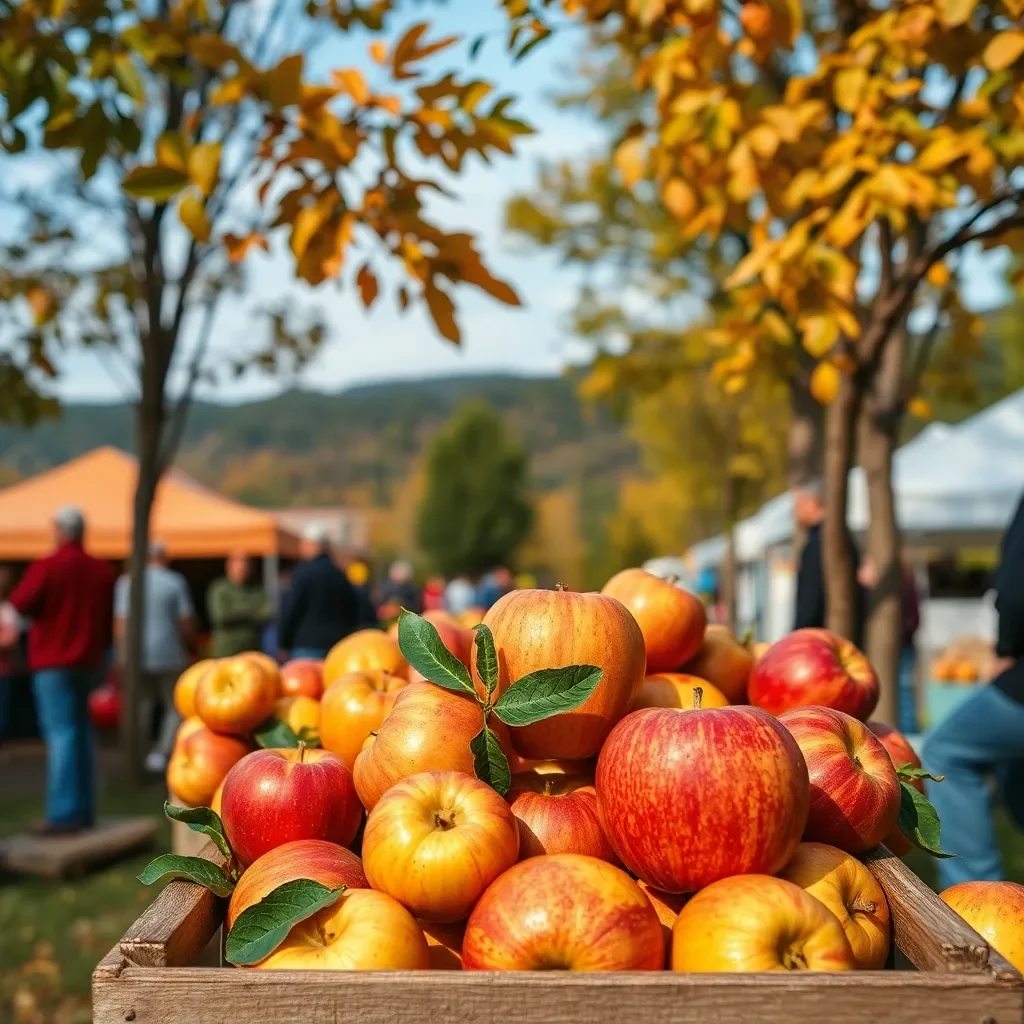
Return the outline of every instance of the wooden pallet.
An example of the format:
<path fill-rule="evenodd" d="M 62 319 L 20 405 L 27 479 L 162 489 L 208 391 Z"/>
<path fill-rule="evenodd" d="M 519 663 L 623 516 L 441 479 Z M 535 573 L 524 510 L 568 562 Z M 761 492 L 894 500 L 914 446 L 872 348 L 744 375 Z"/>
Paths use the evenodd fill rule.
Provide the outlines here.
<path fill-rule="evenodd" d="M 154 817 L 134 817 L 122 819 L 105 819 L 100 821 L 95 828 L 68 836 L 38 836 L 30 834 L 18 834 L 0 841 L 0 869 L 15 873 L 25 873 L 51 878 L 59 878 L 80 873 L 99 864 L 122 857 L 152 844 L 160 828 L 160 820 Z"/>
<path fill-rule="evenodd" d="M 882 848 L 864 859 L 882 885 L 891 908 L 896 946 L 918 970 L 821 974 L 790 972 L 740 975 L 686 974 L 669 972 L 588 974 L 555 973 L 266 971 L 194 966 L 219 933 L 226 903 L 195 884 L 177 881 L 168 886 L 100 963 L 93 976 L 93 1024 L 190 1024 L 211 1019 L 221 1024 L 336 1024 L 341 1021 L 377 1024 L 619 1024 L 633 1020 L 654 1024 L 825 1022 L 887 1024 L 1020 1024 L 1024 1019 L 1024 978 L 929 890 L 901 861 Z M 210 845 L 202 855 L 219 863 L 219 855 Z"/>

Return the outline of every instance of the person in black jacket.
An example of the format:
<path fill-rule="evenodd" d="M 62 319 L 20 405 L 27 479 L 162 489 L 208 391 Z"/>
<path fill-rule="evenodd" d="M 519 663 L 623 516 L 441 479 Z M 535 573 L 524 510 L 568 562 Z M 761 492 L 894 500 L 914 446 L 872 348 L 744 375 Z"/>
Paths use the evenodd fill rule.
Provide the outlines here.
<path fill-rule="evenodd" d="M 807 531 L 806 541 L 800 556 L 796 582 L 796 601 L 794 629 L 809 627 L 824 628 L 827 620 L 826 592 L 823 568 L 822 543 L 822 528 L 825 516 L 823 500 L 823 486 L 819 480 L 794 491 L 794 512 L 797 523 Z M 854 616 L 854 631 L 851 639 L 858 647 L 862 647 L 866 612 L 866 594 L 859 581 L 856 586 Z M 858 563 L 857 548 L 847 527 L 846 535 L 855 568 Z"/>
<path fill-rule="evenodd" d="M 304 560 L 294 571 L 289 590 L 284 600 L 280 619 L 278 645 L 291 658 L 324 658 L 332 645 L 360 627 L 360 610 L 356 591 L 343 571 L 337 567 L 330 556 L 327 532 L 321 524 L 311 524 L 304 532 L 300 551 Z"/>
<path fill-rule="evenodd" d="M 991 682 L 980 686 L 927 738 L 922 757 L 927 771 L 945 777 L 941 783 L 926 781 L 928 795 L 938 812 L 942 830 L 942 846 L 956 857 L 938 861 L 939 880 L 943 888 L 963 881 L 1004 879 L 1003 865 L 995 835 L 993 816 L 994 792 L 992 776 L 1000 782 L 1006 807 L 1019 826 L 1022 822 L 1022 773 L 1024 769 L 1024 503 L 1022 499 L 1004 536 L 999 566 L 994 579 L 998 625 L 995 652 L 997 658 Z"/>

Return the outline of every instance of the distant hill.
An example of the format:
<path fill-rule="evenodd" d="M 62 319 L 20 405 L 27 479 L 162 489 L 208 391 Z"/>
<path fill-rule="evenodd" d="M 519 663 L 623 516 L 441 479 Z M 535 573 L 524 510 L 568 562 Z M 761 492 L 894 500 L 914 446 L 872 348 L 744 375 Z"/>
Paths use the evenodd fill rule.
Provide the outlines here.
<path fill-rule="evenodd" d="M 383 383 L 356 387 L 334 394 L 293 390 L 268 400 L 233 406 L 199 402 L 192 408 L 178 464 L 200 479 L 253 504 L 284 506 L 346 501 L 354 490 L 370 494 L 373 505 L 388 505 L 393 486 L 408 475 L 431 437 L 461 403 L 481 398 L 505 417 L 531 453 L 534 479 L 539 492 L 579 485 L 609 484 L 638 467 L 637 448 L 607 410 L 580 405 L 572 378 L 485 375 Z M 69 404 L 59 419 L 28 430 L 0 427 L 0 460 L 6 477 L 30 475 L 103 444 L 132 449 L 133 413 L 128 405 Z"/>

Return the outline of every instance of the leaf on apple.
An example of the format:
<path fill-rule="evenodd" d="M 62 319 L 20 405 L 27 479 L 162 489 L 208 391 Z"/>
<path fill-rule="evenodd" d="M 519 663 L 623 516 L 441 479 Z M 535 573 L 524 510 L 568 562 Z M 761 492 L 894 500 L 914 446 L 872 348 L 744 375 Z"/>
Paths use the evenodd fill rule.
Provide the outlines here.
<path fill-rule="evenodd" d="M 297 735 L 298 740 L 307 747 L 314 748 L 321 748 L 321 743 L 318 731 L 314 726 L 302 726 Z"/>
<path fill-rule="evenodd" d="M 511 780 L 510 766 L 496 734 L 487 725 L 473 738 L 470 745 L 474 758 L 474 766 L 477 777 L 489 785 L 503 796 L 507 793 Z"/>
<path fill-rule="evenodd" d="M 477 696 L 467 668 L 444 645 L 435 627 L 422 617 L 403 608 L 399 614 L 398 637 L 400 650 L 407 662 L 429 681 L 448 689 Z"/>
<path fill-rule="evenodd" d="M 228 859 L 232 858 L 232 851 L 225 835 L 222 822 L 218 814 L 208 807 L 185 808 L 176 806 L 165 801 L 164 812 L 168 818 L 187 824 L 191 830 L 204 834 L 211 838 L 221 853 Z"/>
<path fill-rule="evenodd" d="M 224 957 L 235 966 L 249 966 L 264 960 L 281 944 L 295 925 L 337 902 L 347 887 L 332 889 L 310 879 L 298 879 L 284 883 L 273 890 L 258 903 L 249 907 L 239 915 L 227 936 Z"/>
<path fill-rule="evenodd" d="M 487 690 L 488 696 L 492 695 L 499 681 L 499 666 L 493 636 L 488 626 L 482 623 L 473 627 L 476 634 L 476 665 L 478 673 Z"/>
<path fill-rule="evenodd" d="M 494 705 L 494 713 L 508 726 L 525 726 L 577 708 L 587 700 L 603 677 L 603 669 L 589 665 L 574 665 L 561 668 L 539 670 L 522 677 L 510 686 Z"/>
<path fill-rule="evenodd" d="M 230 896 L 234 889 L 235 884 L 219 866 L 202 858 L 169 854 L 163 854 L 152 860 L 138 877 L 139 881 L 147 885 L 175 879 L 182 879 L 200 884 L 220 897 Z"/>
<path fill-rule="evenodd" d="M 936 782 L 942 782 L 945 777 L 932 774 L 925 769 L 917 767 L 908 762 L 901 765 L 896 768 L 897 775 L 902 779 L 914 780 L 919 779 L 930 779 Z"/>
<path fill-rule="evenodd" d="M 257 744 L 264 749 L 297 748 L 300 743 L 300 738 L 286 721 L 271 716 L 254 731 L 254 738 Z"/>
<path fill-rule="evenodd" d="M 914 845 L 937 858 L 947 858 L 955 856 L 942 850 L 940 844 L 940 824 L 938 815 L 934 807 L 926 797 L 901 778 L 901 803 L 899 819 L 899 829 Z"/>

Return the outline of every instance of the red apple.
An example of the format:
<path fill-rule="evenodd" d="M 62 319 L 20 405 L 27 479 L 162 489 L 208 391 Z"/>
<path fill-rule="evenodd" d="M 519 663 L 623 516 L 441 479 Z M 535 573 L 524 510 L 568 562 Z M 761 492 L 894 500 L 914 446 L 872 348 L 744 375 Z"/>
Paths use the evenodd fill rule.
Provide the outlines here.
<path fill-rule="evenodd" d="M 320 701 L 324 688 L 322 670 L 324 661 L 316 659 L 295 659 L 284 664 L 279 671 L 282 696 L 288 697 L 306 696 Z"/>
<path fill-rule="evenodd" d="M 808 773 L 798 745 L 786 729 L 770 715 L 749 706 L 691 710 L 648 708 L 630 714 L 612 730 L 599 756 L 595 779 L 600 820 L 615 852 L 631 872 L 658 889 L 673 893 L 695 891 L 718 879 L 742 873 L 774 873 L 786 864 L 800 841 L 808 814 Z"/>
<path fill-rule="evenodd" d="M 810 706 L 831 708 L 862 720 L 867 719 L 877 704 L 879 692 L 878 678 L 867 659 L 854 644 L 824 629 L 807 628 L 795 631 L 771 646 L 754 664 L 748 684 L 748 697 L 751 703 L 777 716 L 792 708 Z"/>
<path fill-rule="evenodd" d="M 266 852 L 286 843 L 303 839 L 319 839 L 347 846 L 357 834 L 362 815 L 362 807 L 356 794 L 351 771 L 341 758 L 327 751 L 300 747 L 296 749 L 270 749 L 253 752 L 238 762 L 227 775 L 222 794 L 222 817 L 226 835 L 233 850 L 242 864 L 250 864 Z"/>
<path fill-rule="evenodd" d="M 889 755 L 881 743 L 864 724 L 848 714 L 825 707 L 806 707 L 786 712 L 778 719 L 792 734 L 804 755 L 810 779 L 810 805 L 805 836 L 806 840 L 826 843 L 851 853 L 860 853 L 877 846 L 897 825 L 901 803 L 900 786 Z"/>
<path fill-rule="evenodd" d="M 644 637 L 647 656 L 647 670 L 649 674 L 673 670 L 695 655 L 702 645 L 706 624 L 706 612 L 703 604 L 697 596 L 675 585 L 674 581 L 666 580 L 638 568 L 622 570 L 610 579 L 602 589 L 602 594 L 619 600 L 634 616 Z"/>
<path fill-rule="evenodd" d="M 664 939 L 657 913 L 637 884 L 620 869 L 602 860 L 570 853 L 530 858 L 507 870 L 485 891 L 469 917 L 462 947 L 463 963 L 466 970 L 527 970 L 620 971 L 660 970 L 664 963 Z"/>
<path fill-rule="evenodd" d="M 242 911 L 259 902 L 277 887 L 287 882 L 302 879 L 310 879 L 333 889 L 343 885 L 352 888 L 369 888 L 360 859 L 356 854 L 334 843 L 321 840 L 297 840 L 273 848 L 253 862 L 242 874 L 231 896 L 227 912 L 227 924 L 229 929 Z"/>
<path fill-rule="evenodd" d="M 545 854 L 572 853 L 593 856 L 616 864 L 617 860 L 600 824 L 592 775 L 539 774 L 533 770 L 514 774 L 506 798 L 517 821 L 520 836 L 519 859 Z"/>
<path fill-rule="evenodd" d="M 908 763 L 915 768 L 921 769 L 922 762 L 911 744 L 901 732 L 890 726 L 880 722 L 870 721 L 866 722 L 868 728 L 878 739 L 889 754 L 894 767 L 897 768 Z M 914 778 L 911 783 L 921 793 L 925 792 L 923 780 Z"/>

